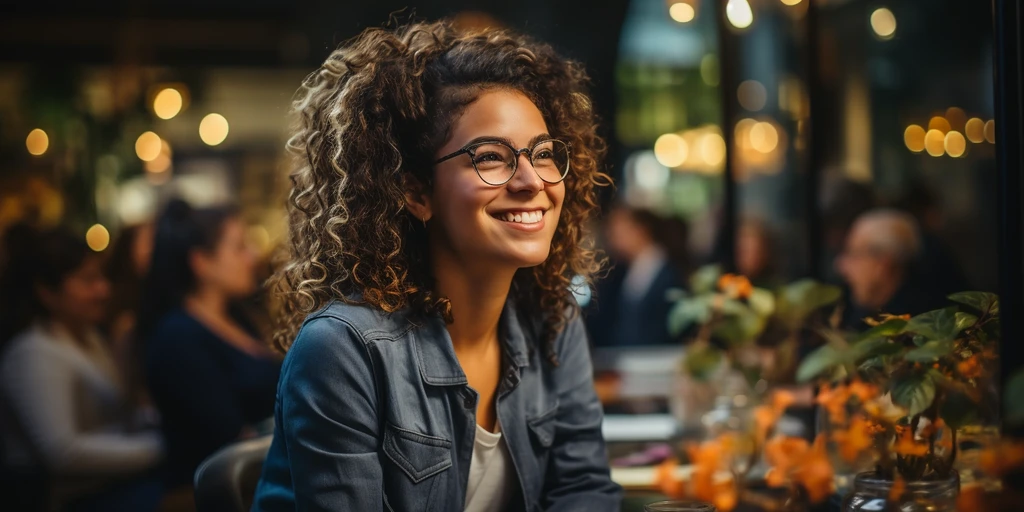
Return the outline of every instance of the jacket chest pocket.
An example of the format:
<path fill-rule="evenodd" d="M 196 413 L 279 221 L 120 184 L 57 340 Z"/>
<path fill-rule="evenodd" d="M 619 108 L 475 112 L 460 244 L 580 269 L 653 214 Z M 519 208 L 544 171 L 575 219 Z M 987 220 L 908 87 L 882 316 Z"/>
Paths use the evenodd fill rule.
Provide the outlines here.
<path fill-rule="evenodd" d="M 451 450 L 451 441 L 411 431 L 386 423 L 383 444 L 383 452 L 398 471 L 386 472 L 385 498 L 390 506 L 396 511 L 420 511 L 443 510 L 444 504 L 435 502 L 431 498 L 439 489 L 443 497 L 448 471 L 452 465 Z"/>

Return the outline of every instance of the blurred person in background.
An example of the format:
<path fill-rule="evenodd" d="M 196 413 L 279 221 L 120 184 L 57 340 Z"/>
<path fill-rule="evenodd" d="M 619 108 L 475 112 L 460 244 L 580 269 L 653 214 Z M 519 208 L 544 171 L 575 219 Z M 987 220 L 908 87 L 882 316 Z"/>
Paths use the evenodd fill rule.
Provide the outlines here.
<path fill-rule="evenodd" d="M 260 335 L 237 305 L 257 290 L 255 255 L 246 241 L 244 224 L 236 211 L 230 208 L 193 209 L 184 201 L 176 200 L 169 204 L 157 223 L 152 259 L 141 300 L 137 326 L 138 335 L 143 342 L 144 372 L 152 399 L 160 414 L 168 451 L 167 482 L 171 488 L 187 492 L 196 469 L 203 460 L 223 446 L 254 434 L 256 425 L 272 416 L 280 361 L 261 339 Z"/>
<path fill-rule="evenodd" d="M 134 334 L 135 317 L 142 290 L 142 284 L 150 265 L 155 228 L 151 221 L 123 228 L 113 245 L 105 265 L 105 272 L 111 284 L 111 299 L 102 328 L 112 347 L 112 351 L 131 397 L 132 402 L 136 404 L 144 404 L 148 401 L 145 391 L 141 368 L 141 355 L 138 351 L 139 347 Z"/>
<path fill-rule="evenodd" d="M 736 264 L 738 273 L 747 277 L 754 286 L 769 289 L 773 289 L 783 283 L 777 273 L 775 250 L 775 239 L 770 227 L 764 221 L 754 217 L 747 217 L 742 220 L 739 227 L 736 242 Z"/>
<path fill-rule="evenodd" d="M 920 276 L 914 271 L 921 254 L 921 239 L 916 221 L 909 214 L 891 209 L 877 209 L 868 212 L 857 218 L 849 232 L 843 251 L 836 260 L 836 267 L 850 289 L 850 302 L 845 310 L 842 323 L 845 328 L 858 330 L 867 327 L 862 319 L 879 313 L 902 314 L 919 314 L 941 306 L 945 298 L 932 294 L 930 288 L 921 283 Z"/>
<path fill-rule="evenodd" d="M 969 287 L 966 275 L 947 244 L 939 236 L 943 221 L 942 212 L 938 205 L 934 191 L 920 178 L 914 177 L 894 202 L 893 207 L 909 213 L 916 219 L 920 227 L 921 251 L 917 272 L 920 276 L 922 284 L 928 286 L 933 294 L 944 297 L 957 292 L 964 291 Z"/>
<path fill-rule="evenodd" d="M 101 256 L 88 248 L 83 237 L 58 228 L 39 233 L 24 224 L 9 229 L 3 245 L 6 255 L 0 286 L 0 309 L 3 331 L 0 335 L 0 419 L 3 441 L 4 483 L 13 486 L 0 495 L 0 502 L 15 505 L 19 511 L 34 509 L 20 498 L 28 493 L 42 493 L 48 503 L 42 503 L 30 495 L 24 498 L 49 510 L 92 511 L 154 511 L 162 496 L 162 486 L 155 471 L 164 451 L 158 431 L 141 431 L 125 413 L 126 391 L 107 344 L 97 330 L 105 315 L 111 287 L 104 275 Z M 20 478 L 35 474 L 36 480 Z"/>
<path fill-rule="evenodd" d="M 841 253 L 847 240 L 850 229 L 858 217 L 876 207 L 877 201 L 874 189 L 868 184 L 854 181 L 844 177 L 837 178 L 833 177 L 825 182 L 823 186 L 821 206 L 822 210 L 822 223 L 824 247 L 823 256 L 825 260 L 823 265 L 826 281 L 833 283 L 843 283 L 843 278 L 838 272 L 838 268 L 833 264 Z"/>
<path fill-rule="evenodd" d="M 682 278 L 676 270 L 660 237 L 664 236 L 663 219 L 649 211 L 621 205 L 614 208 L 605 219 L 605 243 L 616 264 L 605 279 L 598 283 L 596 298 L 587 314 L 588 327 L 595 346 L 619 347 L 670 344 L 676 340 L 668 332 L 668 314 L 672 306 L 667 296 L 668 291 L 682 286 Z"/>

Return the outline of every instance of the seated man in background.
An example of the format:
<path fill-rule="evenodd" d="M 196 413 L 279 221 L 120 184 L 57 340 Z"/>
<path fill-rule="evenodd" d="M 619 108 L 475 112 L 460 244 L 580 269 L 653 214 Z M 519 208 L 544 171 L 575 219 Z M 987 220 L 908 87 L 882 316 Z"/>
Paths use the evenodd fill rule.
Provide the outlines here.
<path fill-rule="evenodd" d="M 836 261 L 836 267 L 848 286 L 850 297 L 843 316 L 842 328 L 859 330 L 868 327 L 862 319 L 879 313 L 904 314 L 916 315 L 942 306 L 944 298 L 929 292 L 930 288 L 922 285 L 914 266 L 921 253 L 921 240 L 917 223 L 910 214 L 888 209 L 876 209 L 861 215 L 854 223 L 846 239 L 844 248 Z"/>

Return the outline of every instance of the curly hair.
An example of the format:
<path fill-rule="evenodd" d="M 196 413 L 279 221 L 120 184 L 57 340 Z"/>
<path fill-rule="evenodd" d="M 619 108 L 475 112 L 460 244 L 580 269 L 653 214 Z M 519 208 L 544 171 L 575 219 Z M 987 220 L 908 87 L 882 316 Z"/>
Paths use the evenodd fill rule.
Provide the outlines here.
<path fill-rule="evenodd" d="M 605 258 L 590 245 L 586 227 L 597 209 L 596 187 L 612 184 L 600 168 L 606 145 L 596 132 L 596 117 L 585 90 L 589 80 L 579 64 L 561 57 L 549 46 L 504 30 L 463 31 L 449 21 L 411 23 L 395 29 L 370 28 L 330 54 L 322 66 L 305 78 L 292 104 L 299 126 L 287 145 L 298 161 L 288 202 L 290 229 L 287 257 L 271 281 L 281 303 L 274 340 L 275 347 L 286 352 L 305 316 L 334 300 L 367 304 L 389 313 L 406 308 L 419 315 L 440 314 L 449 324 L 452 320 L 451 303 L 434 292 L 425 228 L 405 208 L 405 192 L 411 180 L 428 188 L 432 182 L 434 153 L 448 140 L 454 121 L 482 92 L 497 89 L 515 90 L 527 96 L 540 110 L 551 134 L 572 144 L 571 171 L 565 180 L 566 198 L 547 261 L 535 267 L 518 270 L 510 292 L 519 309 L 542 319 L 540 341 L 550 363 L 558 365 L 551 343 L 578 310 L 569 288 L 574 274 L 589 279 L 602 268 Z"/>

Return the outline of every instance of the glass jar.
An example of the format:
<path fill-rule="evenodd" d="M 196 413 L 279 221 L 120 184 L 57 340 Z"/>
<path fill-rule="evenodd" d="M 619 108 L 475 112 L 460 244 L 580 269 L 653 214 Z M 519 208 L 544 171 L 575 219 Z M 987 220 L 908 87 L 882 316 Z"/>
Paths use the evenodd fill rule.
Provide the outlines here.
<path fill-rule="evenodd" d="M 889 507 L 890 496 L 894 484 L 892 480 L 880 478 L 875 473 L 861 473 L 854 478 L 853 490 L 844 500 L 842 512 L 872 512 L 879 511 L 918 512 L 956 512 L 956 502 L 959 494 L 960 482 L 958 473 L 954 472 L 948 478 L 940 480 L 916 481 L 906 482 L 904 492 L 898 497 L 894 508 Z"/>
<path fill-rule="evenodd" d="M 644 512 L 716 512 L 716 508 L 712 505 L 707 503 L 694 501 L 663 501 L 648 504 L 644 506 Z"/>

